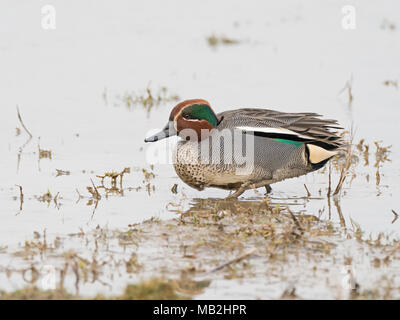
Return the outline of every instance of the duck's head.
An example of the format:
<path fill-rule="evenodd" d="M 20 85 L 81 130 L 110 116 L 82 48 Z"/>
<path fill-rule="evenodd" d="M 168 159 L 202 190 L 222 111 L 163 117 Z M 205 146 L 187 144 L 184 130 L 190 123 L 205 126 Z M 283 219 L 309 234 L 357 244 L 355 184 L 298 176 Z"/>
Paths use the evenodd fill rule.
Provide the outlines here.
<path fill-rule="evenodd" d="M 154 142 L 171 136 L 178 135 L 185 129 L 191 129 L 196 133 L 199 141 L 206 136 L 208 136 L 203 133 L 215 129 L 222 119 L 217 117 L 207 101 L 202 99 L 192 99 L 183 101 L 178 104 L 172 109 L 168 122 L 164 128 L 158 133 L 145 139 L 144 142 Z"/>

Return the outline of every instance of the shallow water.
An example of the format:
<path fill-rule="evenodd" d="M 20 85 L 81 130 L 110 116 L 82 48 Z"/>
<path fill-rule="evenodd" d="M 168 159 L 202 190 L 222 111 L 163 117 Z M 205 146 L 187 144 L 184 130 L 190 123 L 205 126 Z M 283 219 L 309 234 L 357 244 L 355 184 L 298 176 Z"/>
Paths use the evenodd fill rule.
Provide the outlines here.
<path fill-rule="evenodd" d="M 2 90 L 0 116 L 1 175 L 0 190 L 0 246 L 12 246 L 31 238 L 34 231 L 44 231 L 53 236 L 88 230 L 98 225 L 119 228 L 153 217 L 167 219 L 177 215 L 168 204 L 180 202 L 184 193 L 184 206 L 188 207 L 192 198 L 224 198 L 227 191 L 212 189 L 199 192 L 185 185 L 179 180 L 170 164 L 155 164 L 153 171 L 146 159 L 147 145 L 142 141 L 150 131 L 164 126 L 174 102 L 163 102 L 148 112 L 140 105 L 128 107 L 117 97 L 133 91 L 145 96 L 148 86 L 156 96 L 162 86 L 167 88 L 167 96 L 179 95 L 180 99 L 201 98 L 208 100 L 217 112 L 240 107 L 267 107 L 289 112 L 311 111 L 338 120 L 347 130 L 354 124 L 356 144 L 362 138 L 370 147 L 370 164 L 364 167 L 362 158 L 356 169 L 357 175 L 352 182 L 346 181 L 339 203 L 346 224 L 356 221 L 366 233 L 390 232 L 394 238 L 400 236 L 400 221 L 393 222 L 393 211 L 400 212 L 397 196 L 400 191 L 397 129 L 400 112 L 400 90 L 394 86 L 383 84 L 388 80 L 398 81 L 400 77 L 399 52 L 400 5 L 395 1 L 385 1 L 385 5 L 369 2 L 356 4 L 357 26 L 356 30 L 344 30 L 341 25 L 341 2 L 332 1 L 323 4 L 317 1 L 288 1 L 284 3 L 244 2 L 178 2 L 149 1 L 136 3 L 117 1 L 54 2 L 57 13 L 57 26 L 55 30 L 42 30 L 40 23 L 42 1 L 2 2 L 0 34 L 0 86 Z M 330 211 L 326 195 L 328 175 L 318 172 L 273 185 L 272 199 L 302 211 L 340 223 L 337 206 L 332 202 Z M 131 168 L 123 179 L 123 194 L 110 194 L 107 199 L 103 189 L 97 205 L 88 203 L 91 197 L 86 187 L 100 183 L 99 174 Z M 390 147 L 389 160 L 380 167 L 380 183 L 376 184 L 375 151 L 374 140 Z M 206 39 L 213 34 L 222 35 L 238 40 L 238 44 L 211 47 Z M 349 105 L 346 91 L 339 93 L 351 76 L 353 100 Z M 28 136 L 17 119 L 17 104 L 24 123 L 33 136 L 27 144 Z M 51 151 L 51 159 L 39 157 L 39 148 Z M 49 191 L 53 198 L 48 202 L 37 199 Z M 146 182 L 142 168 L 156 174 Z M 322 199 L 305 199 L 305 183 L 312 196 Z M 255 191 L 246 191 L 245 198 L 257 197 Z M 17 185 L 22 186 L 24 196 L 21 208 L 19 189 Z M 69 175 L 57 176 L 57 169 L 69 171 Z M 172 194 L 171 187 L 178 183 L 178 194 Z M 386 27 L 385 21 L 394 22 L 395 28 Z M 333 174 L 333 186 L 337 184 L 338 174 Z M 150 192 L 145 188 L 150 182 Z"/>

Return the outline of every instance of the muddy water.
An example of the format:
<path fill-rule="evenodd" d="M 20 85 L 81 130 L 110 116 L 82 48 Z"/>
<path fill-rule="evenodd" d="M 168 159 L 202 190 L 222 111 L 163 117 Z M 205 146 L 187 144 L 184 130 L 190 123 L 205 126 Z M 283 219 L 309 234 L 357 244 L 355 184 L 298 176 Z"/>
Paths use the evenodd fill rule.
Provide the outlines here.
<path fill-rule="evenodd" d="M 148 112 L 141 103 L 129 106 L 122 98 L 126 93 L 147 97 L 146 88 L 150 88 L 155 98 L 165 86 L 167 100 L 177 95 L 181 98 L 206 98 L 218 112 L 228 109 L 244 107 L 267 107 L 289 112 L 312 111 L 337 119 L 346 128 L 355 127 L 355 144 L 364 138 L 369 147 L 369 165 L 361 156 L 353 179 L 347 179 L 337 205 L 326 197 L 328 174 L 320 172 L 275 184 L 271 196 L 273 201 L 290 205 L 297 212 L 307 212 L 338 223 L 340 211 L 347 226 L 356 221 L 366 234 L 384 232 L 399 237 L 400 221 L 393 222 L 393 210 L 399 213 L 399 168 L 398 127 L 400 92 L 395 83 L 400 80 L 399 62 L 400 48 L 399 34 L 400 20 L 399 3 L 387 0 L 387 5 L 360 4 L 356 7 L 357 25 L 356 30 L 344 30 L 341 25 L 341 4 L 333 2 L 323 6 L 318 1 L 276 4 L 229 2 L 230 11 L 225 10 L 226 3 L 166 3 L 159 1 L 136 3 L 121 1 L 112 4 L 105 1 L 55 3 L 57 14 L 56 30 L 42 30 L 40 22 L 41 1 L 2 2 L 0 35 L 1 101 L 0 118 L 1 175 L 0 190 L 0 246 L 12 246 L 31 238 L 34 231 L 46 230 L 49 235 L 56 236 L 94 228 L 98 225 L 119 228 L 154 217 L 165 219 L 177 216 L 169 203 L 181 203 L 188 209 L 192 198 L 224 198 L 227 191 L 212 189 L 199 192 L 183 184 L 176 176 L 170 164 L 155 164 L 153 168 L 147 160 L 143 139 L 150 131 L 164 126 L 174 102 L 162 100 Z M 112 190 L 98 189 L 102 199 L 95 199 L 86 187 L 101 186 L 101 176 L 108 172 L 121 172 L 126 167 L 131 171 L 124 174 L 122 187 Z M 382 146 L 391 146 L 387 161 L 380 164 L 378 182 L 376 175 L 375 140 Z M 214 34 L 238 40 L 238 44 L 210 46 L 206 38 Z M 31 140 L 17 118 L 17 104 L 24 124 L 32 135 Z M 352 100 L 349 104 L 348 89 L 340 91 L 351 78 Z M 247 191 L 244 198 L 250 199 L 258 196 L 254 191 Z M 173 184 L 178 184 L 178 194 L 171 193 Z M 338 173 L 334 172 L 332 185 L 337 185 Z M 306 199 L 305 183 L 312 196 Z M 110 188 L 110 178 L 105 178 L 105 186 Z M 22 203 L 18 186 L 22 186 L 23 198 Z M 58 170 L 63 170 L 65 174 L 57 175 Z"/>

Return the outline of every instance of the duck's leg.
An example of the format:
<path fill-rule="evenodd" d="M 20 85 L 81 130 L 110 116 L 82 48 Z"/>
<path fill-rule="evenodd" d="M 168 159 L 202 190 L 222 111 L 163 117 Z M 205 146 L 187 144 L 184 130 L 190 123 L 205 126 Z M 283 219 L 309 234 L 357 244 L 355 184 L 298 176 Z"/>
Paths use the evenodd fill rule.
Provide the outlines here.
<path fill-rule="evenodd" d="M 270 185 L 268 183 L 266 186 L 265 184 L 266 194 L 267 194 L 271 193 L 272 189 Z"/>
<path fill-rule="evenodd" d="M 233 194 L 229 195 L 226 199 L 231 199 L 238 198 L 243 192 L 247 190 L 249 185 L 250 185 L 250 182 L 246 182 L 248 183 L 243 183 Z"/>

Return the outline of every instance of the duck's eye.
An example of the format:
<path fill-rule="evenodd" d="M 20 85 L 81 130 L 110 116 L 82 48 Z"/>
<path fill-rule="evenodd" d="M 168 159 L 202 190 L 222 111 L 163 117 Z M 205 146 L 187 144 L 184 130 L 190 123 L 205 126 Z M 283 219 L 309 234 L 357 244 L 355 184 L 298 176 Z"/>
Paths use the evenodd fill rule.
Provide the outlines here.
<path fill-rule="evenodd" d="M 191 114 L 192 113 L 186 112 L 182 112 L 183 119 L 184 118 L 190 120 L 197 119 L 198 119 L 198 118 Z"/>

